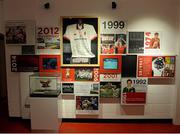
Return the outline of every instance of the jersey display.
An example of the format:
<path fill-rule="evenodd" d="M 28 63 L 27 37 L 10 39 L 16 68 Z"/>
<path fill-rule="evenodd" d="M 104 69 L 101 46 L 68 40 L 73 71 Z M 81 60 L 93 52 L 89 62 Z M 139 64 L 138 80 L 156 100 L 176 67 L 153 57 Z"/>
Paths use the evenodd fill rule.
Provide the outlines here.
<path fill-rule="evenodd" d="M 84 24 L 80 26 L 77 25 L 79 24 L 74 24 L 67 26 L 66 31 L 64 35 L 64 37 L 70 40 L 72 55 L 72 57 L 76 58 L 77 57 L 83 57 L 90 58 L 94 58 L 95 56 L 91 51 L 91 40 L 95 38 L 96 36 L 97 38 L 97 34 L 93 26 L 88 24 Z"/>

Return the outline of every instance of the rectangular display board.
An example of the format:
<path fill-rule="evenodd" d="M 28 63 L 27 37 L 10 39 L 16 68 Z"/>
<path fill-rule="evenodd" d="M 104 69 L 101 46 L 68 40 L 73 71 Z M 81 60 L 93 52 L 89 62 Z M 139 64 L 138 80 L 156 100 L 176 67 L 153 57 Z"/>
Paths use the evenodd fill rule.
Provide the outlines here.
<path fill-rule="evenodd" d="M 146 94 L 148 83 L 148 79 L 146 78 L 122 78 L 121 96 L 121 103 L 122 105 L 141 104 L 145 104 L 146 102 Z"/>
<path fill-rule="evenodd" d="M 39 56 L 37 55 L 11 55 L 11 71 L 14 72 L 39 72 Z"/>
<path fill-rule="evenodd" d="M 175 75 L 175 56 L 138 56 L 138 77 L 174 77 Z"/>

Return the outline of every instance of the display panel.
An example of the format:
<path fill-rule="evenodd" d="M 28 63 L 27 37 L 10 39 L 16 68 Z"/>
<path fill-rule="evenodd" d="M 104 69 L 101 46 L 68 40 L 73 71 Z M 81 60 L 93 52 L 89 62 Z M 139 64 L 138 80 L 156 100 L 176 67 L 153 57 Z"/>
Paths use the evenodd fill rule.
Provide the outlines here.
<path fill-rule="evenodd" d="M 99 97 L 94 95 L 92 96 L 93 95 L 87 96 L 83 96 L 80 95 L 76 96 L 76 114 L 90 114 L 90 115 L 94 114 L 98 114 L 99 112 Z"/>
<path fill-rule="evenodd" d="M 117 74 L 109 73 L 111 74 L 107 73 L 109 74 L 100 74 L 100 81 L 111 82 L 120 82 L 121 80 L 121 74 Z"/>
<path fill-rule="evenodd" d="M 144 53 L 144 32 L 129 32 L 129 38 L 128 49 L 128 53 Z"/>
<path fill-rule="evenodd" d="M 100 73 L 121 73 L 121 68 L 122 56 L 118 55 L 101 55 L 100 60 Z"/>
<path fill-rule="evenodd" d="M 37 49 L 60 49 L 60 32 L 59 27 L 47 27 L 43 26 L 45 27 L 37 27 L 36 34 L 36 41 Z"/>
<path fill-rule="evenodd" d="M 120 97 L 121 87 L 121 82 L 100 82 L 100 97 L 105 98 L 119 98 Z"/>
<path fill-rule="evenodd" d="M 125 54 L 126 52 L 127 45 L 126 40 L 126 34 L 101 34 L 101 54 Z"/>
<path fill-rule="evenodd" d="M 77 82 L 75 83 L 74 84 L 75 90 L 75 94 L 79 94 L 83 95 L 81 94 L 86 95 L 99 94 L 99 83 L 93 83 L 95 82 L 91 83 L 92 82 L 88 83 Z"/>
<path fill-rule="evenodd" d="M 141 77 L 174 77 L 175 75 L 175 56 L 138 56 L 138 76 Z"/>
<path fill-rule="evenodd" d="M 136 77 L 137 63 L 137 56 L 135 55 L 123 55 L 122 58 L 122 72 L 121 76 L 124 77 Z"/>
<path fill-rule="evenodd" d="M 121 95 L 121 104 L 124 105 L 137 104 L 135 105 L 140 104 L 145 104 L 146 102 L 146 94 L 148 83 L 148 79 L 146 78 L 122 78 L 122 82 Z"/>
<path fill-rule="evenodd" d="M 11 72 L 39 72 L 39 56 L 37 55 L 11 55 Z"/>
<path fill-rule="evenodd" d="M 40 55 L 40 60 L 39 64 L 40 68 L 40 72 L 60 72 L 60 55 Z"/>
<path fill-rule="evenodd" d="M 98 18 L 94 17 L 62 17 L 62 32 L 63 36 L 62 43 L 62 55 L 63 53 L 62 60 L 62 65 L 65 66 L 98 66 L 99 60 L 98 55 L 99 51 L 98 42 Z"/>
<path fill-rule="evenodd" d="M 74 83 L 62 83 L 62 87 L 61 85 L 62 89 L 62 93 L 65 94 L 73 94 L 74 92 Z"/>

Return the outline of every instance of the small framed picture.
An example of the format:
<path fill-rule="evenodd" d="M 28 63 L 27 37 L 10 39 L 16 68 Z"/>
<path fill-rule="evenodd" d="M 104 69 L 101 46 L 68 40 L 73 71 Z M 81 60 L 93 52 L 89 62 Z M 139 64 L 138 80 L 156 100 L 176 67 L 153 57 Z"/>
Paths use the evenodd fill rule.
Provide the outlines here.
<path fill-rule="evenodd" d="M 122 56 L 120 55 L 101 55 L 100 60 L 100 73 L 121 73 L 122 60 Z"/>
<path fill-rule="evenodd" d="M 96 17 L 62 17 L 61 21 L 62 25 L 62 43 L 62 66 L 98 66 L 99 60 L 99 56 L 98 36 L 99 32 L 98 27 L 98 18 Z"/>
<path fill-rule="evenodd" d="M 40 68 L 40 72 L 60 72 L 60 55 L 40 55 L 40 61 L 39 59 L 40 66 L 39 64 Z"/>

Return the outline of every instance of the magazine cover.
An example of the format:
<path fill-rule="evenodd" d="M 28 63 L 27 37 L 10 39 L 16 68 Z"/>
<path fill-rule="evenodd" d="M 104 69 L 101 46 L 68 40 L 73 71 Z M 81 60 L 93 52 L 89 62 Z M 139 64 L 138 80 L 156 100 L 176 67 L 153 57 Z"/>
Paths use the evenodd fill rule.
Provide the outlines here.
<path fill-rule="evenodd" d="M 100 36 L 101 42 L 101 54 L 126 54 L 127 45 L 126 38 L 126 34 L 101 34 L 101 38 Z"/>
<path fill-rule="evenodd" d="M 76 114 L 91 114 L 89 115 L 94 114 L 98 114 L 99 112 L 99 97 L 97 96 L 78 96 L 80 95 L 76 96 Z"/>
<path fill-rule="evenodd" d="M 146 102 L 146 95 L 148 84 L 148 79 L 146 78 L 122 78 L 121 95 L 121 104 L 125 105 L 130 104 L 145 104 Z"/>
<path fill-rule="evenodd" d="M 37 49 L 60 49 L 60 32 L 59 27 L 38 27 L 36 31 L 36 41 Z"/>
<path fill-rule="evenodd" d="M 105 98 L 119 98 L 120 97 L 121 87 L 121 82 L 100 82 L 100 97 Z"/>
<path fill-rule="evenodd" d="M 139 56 L 138 59 L 138 76 L 141 77 L 174 77 L 175 75 L 175 56 Z"/>
<path fill-rule="evenodd" d="M 129 32 L 129 36 L 128 49 L 128 53 L 137 53 L 135 54 L 141 53 L 139 54 L 144 53 L 144 32 Z"/>

